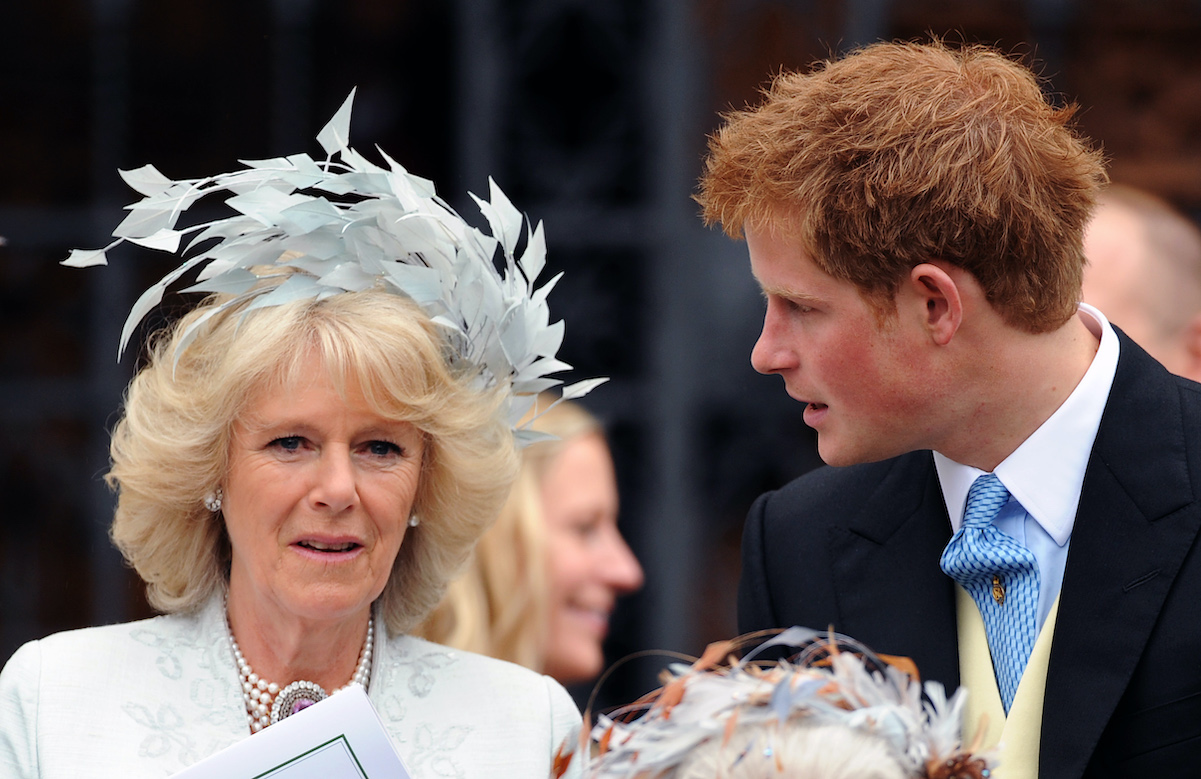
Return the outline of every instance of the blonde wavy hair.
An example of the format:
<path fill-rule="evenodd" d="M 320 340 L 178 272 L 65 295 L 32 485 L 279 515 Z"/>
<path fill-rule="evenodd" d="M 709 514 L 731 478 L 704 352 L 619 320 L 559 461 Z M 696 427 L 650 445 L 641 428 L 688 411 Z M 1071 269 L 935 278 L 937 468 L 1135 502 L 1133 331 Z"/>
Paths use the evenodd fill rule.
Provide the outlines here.
<path fill-rule="evenodd" d="M 533 421 L 531 428 L 558 438 L 529 445 L 523 452 L 519 474 L 495 524 L 483 535 L 465 571 L 450 584 L 441 603 L 415 633 L 438 643 L 510 661 L 541 672 L 544 668 L 549 612 L 546 554 L 546 524 L 542 507 L 541 486 L 547 470 L 569 441 L 587 435 L 604 435 L 600 422 L 579 404 L 563 401 Z M 538 408 L 546 408 L 554 399 L 547 395 L 540 397 Z"/>
<path fill-rule="evenodd" d="M 475 372 L 453 364 L 446 334 L 410 299 L 373 289 L 249 310 L 242 305 L 211 315 L 228 297 L 215 294 L 152 340 L 148 360 L 127 388 L 122 416 L 112 434 L 109 484 L 119 495 L 110 537 L 147 585 L 149 603 L 165 612 L 192 611 L 227 587 L 231 552 L 223 518 L 203 507 L 204 496 L 222 482 L 227 470 L 232 426 L 257 392 L 270 392 L 297 379 L 310 355 L 317 354 L 339 390 L 356 381 L 374 411 L 387 419 L 408 421 L 425 434 L 424 458 L 414 509 L 422 523 L 407 533 L 380 599 L 385 623 L 393 633 L 409 630 L 437 604 L 447 584 L 498 512 L 516 473 L 519 458 L 505 412 L 506 387 L 480 388 Z M 208 316 L 194 341 L 185 344 L 186 328 Z"/>

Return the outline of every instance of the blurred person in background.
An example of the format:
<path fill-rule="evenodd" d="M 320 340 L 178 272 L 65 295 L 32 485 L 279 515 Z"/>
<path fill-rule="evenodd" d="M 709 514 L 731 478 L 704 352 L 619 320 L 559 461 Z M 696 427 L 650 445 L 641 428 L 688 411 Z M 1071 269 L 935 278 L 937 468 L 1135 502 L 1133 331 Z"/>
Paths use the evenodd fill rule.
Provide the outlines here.
<path fill-rule="evenodd" d="M 1083 239 L 1087 262 L 1083 284 L 1083 300 L 1105 312 L 1108 318 L 1171 372 L 1201 382 L 1201 228 L 1161 198 L 1129 186 L 1114 184 L 1103 191 Z"/>
<path fill-rule="evenodd" d="M 466 571 L 449 586 L 446 597 L 418 632 L 429 640 L 519 663 L 568 684 L 590 682 L 604 666 L 603 644 L 617 597 L 639 590 L 643 582 L 643 570 L 620 534 L 617 524 L 619 501 L 614 465 L 600 422 L 580 405 L 566 400 L 539 415 L 529 427 L 556 438 L 533 443 L 523 451 L 521 471 L 497 522 L 482 538 Z M 543 396 L 539 405 L 544 408 L 553 399 Z"/>

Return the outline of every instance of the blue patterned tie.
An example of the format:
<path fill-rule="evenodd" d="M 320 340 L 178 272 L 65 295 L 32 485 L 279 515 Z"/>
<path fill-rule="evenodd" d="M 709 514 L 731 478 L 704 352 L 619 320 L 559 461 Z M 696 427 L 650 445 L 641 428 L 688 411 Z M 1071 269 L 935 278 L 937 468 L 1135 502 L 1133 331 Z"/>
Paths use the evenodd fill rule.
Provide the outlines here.
<path fill-rule="evenodd" d="M 1037 611 L 1039 591 L 1039 574 L 1036 560 L 1032 552 L 990 523 L 1010 498 L 1010 493 L 994 474 L 984 474 L 976 479 L 969 490 L 963 525 L 947 545 L 940 560 L 941 569 L 954 579 L 973 597 L 983 619 L 1002 702 L 1007 714 L 1037 636 Z"/>

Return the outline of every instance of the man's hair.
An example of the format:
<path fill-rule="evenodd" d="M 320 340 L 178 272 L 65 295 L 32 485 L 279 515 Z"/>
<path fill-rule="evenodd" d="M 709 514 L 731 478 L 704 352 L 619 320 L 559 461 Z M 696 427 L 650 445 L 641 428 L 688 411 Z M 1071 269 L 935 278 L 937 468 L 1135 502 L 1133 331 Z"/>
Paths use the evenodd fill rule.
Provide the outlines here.
<path fill-rule="evenodd" d="M 780 73 L 759 106 L 726 114 L 724 124 L 710 139 L 709 154 L 697 197 L 707 223 L 719 223 L 735 238 L 746 228 L 776 231 L 799 242 L 825 272 L 854 284 L 883 316 L 894 310 L 893 298 L 908 270 L 924 261 L 943 260 L 971 272 L 1005 322 L 1032 333 L 1061 327 L 1075 312 L 1080 293 L 1083 264 L 1082 233 L 1098 192 L 1106 179 L 1102 157 L 1069 127 L 1075 106 L 1058 109 L 1049 104 L 1031 70 L 984 46 L 955 49 L 938 43 L 879 43 L 817 66 L 809 73 Z"/>

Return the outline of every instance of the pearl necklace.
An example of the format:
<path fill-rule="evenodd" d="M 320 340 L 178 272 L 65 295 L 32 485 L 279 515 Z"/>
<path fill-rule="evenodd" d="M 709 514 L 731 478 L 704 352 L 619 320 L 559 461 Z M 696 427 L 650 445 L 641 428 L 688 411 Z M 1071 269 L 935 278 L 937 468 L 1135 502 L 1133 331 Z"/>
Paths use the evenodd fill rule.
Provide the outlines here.
<path fill-rule="evenodd" d="M 231 649 L 240 672 L 245 706 L 251 731 L 255 733 L 329 696 L 320 685 L 302 680 L 291 683 L 281 690 L 277 684 L 265 680 L 254 673 L 241 651 L 227 622 L 227 630 Z M 368 622 L 366 636 L 353 677 L 347 684 L 334 690 L 335 693 L 354 684 L 367 688 L 370 678 L 374 639 L 374 620 L 372 615 Z"/>

